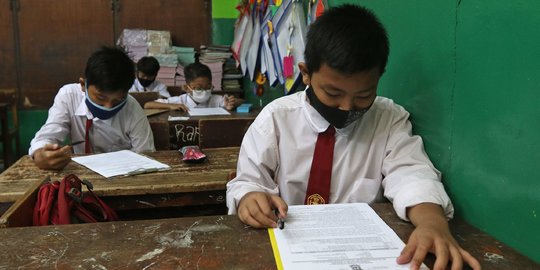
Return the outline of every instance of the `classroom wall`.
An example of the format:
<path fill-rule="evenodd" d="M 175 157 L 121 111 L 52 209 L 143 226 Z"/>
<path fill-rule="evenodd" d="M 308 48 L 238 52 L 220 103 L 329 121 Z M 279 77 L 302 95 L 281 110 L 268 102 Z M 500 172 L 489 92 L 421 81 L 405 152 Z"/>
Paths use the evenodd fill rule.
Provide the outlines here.
<path fill-rule="evenodd" d="M 391 0 L 363 1 L 328 0 L 331 6 L 347 3 L 359 3 L 373 9 L 387 27 L 391 43 L 391 54 L 386 72 L 381 81 L 379 94 L 390 97 L 410 111 L 415 133 L 423 136 L 428 154 L 443 173 L 444 183 L 455 205 L 457 215 L 540 263 L 540 172 L 535 168 L 540 160 L 540 51 L 537 47 L 540 40 L 537 28 L 540 23 L 540 2 L 523 0 L 506 1 L 502 2 L 461 0 L 447 1 L 416 0 L 406 1 Z M 231 44 L 236 15 L 236 1 L 213 0 L 212 4 L 213 16 L 213 42 L 217 44 Z M 24 111 L 20 116 L 24 128 L 22 136 L 23 149 L 27 149 L 30 140 L 46 118 L 46 111 Z M 268 89 L 263 97 L 264 104 L 283 93 L 281 89 Z M 246 98 L 257 104 L 259 97 L 255 96 L 246 80 Z"/>

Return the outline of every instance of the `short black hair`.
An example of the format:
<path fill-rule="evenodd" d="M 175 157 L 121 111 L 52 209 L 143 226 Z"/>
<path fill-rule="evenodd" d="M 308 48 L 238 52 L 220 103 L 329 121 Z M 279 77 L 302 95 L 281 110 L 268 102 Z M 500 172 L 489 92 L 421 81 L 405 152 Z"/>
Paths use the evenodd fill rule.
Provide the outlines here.
<path fill-rule="evenodd" d="M 145 56 L 140 59 L 137 63 L 137 70 L 140 71 L 145 74 L 151 76 L 153 76 L 158 75 L 157 74 L 160 69 L 160 65 L 156 58 L 155 58 L 151 56 Z"/>
<path fill-rule="evenodd" d="M 387 33 L 384 27 L 375 15 L 369 9 L 355 5 L 349 4 L 345 4 L 328 10 L 321 15 L 309 28 L 307 36 L 307 43 L 305 49 L 305 59 L 309 74 L 318 71 L 324 63 L 331 68 L 349 75 L 355 73 L 369 70 L 376 67 L 380 68 L 381 74 L 384 73 L 389 53 L 389 43 Z"/>
<path fill-rule="evenodd" d="M 202 77 L 207 78 L 212 81 L 212 75 L 211 71 L 208 66 L 199 62 L 194 62 L 194 63 L 187 65 L 184 69 L 184 74 L 186 81 L 186 83 L 189 83 L 197 78 Z"/>
<path fill-rule="evenodd" d="M 128 92 L 135 78 L 134 69 L 134 63 L 125 52 L 123 49 L 116 47 L 107 47 L 103 46 L 92 54 L 87 61 L 85 72 L 86 81 L 88 85 L 93 85 L 103 92 L 117 92 L 120 90 L 124 92 Z"/>

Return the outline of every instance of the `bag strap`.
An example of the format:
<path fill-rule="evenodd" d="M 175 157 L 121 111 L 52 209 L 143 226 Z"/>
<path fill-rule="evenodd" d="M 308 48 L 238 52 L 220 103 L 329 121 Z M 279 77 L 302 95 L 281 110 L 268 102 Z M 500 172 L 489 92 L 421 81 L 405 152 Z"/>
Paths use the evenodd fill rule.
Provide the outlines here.
<path fill-rule="evenodd" d="M 81 181 L 77 176 L 73 174 L 69 174 L 63 178 L 60 184 L 58 199 L 58 224 L 71 224 L 71 217 L 70 213 L 74 203 L 73 200 L 77 195 L 82 196 L 81 189 L 82 188 Z"/>
<path fill-rule="evenodd" d="M 98 197 L 92 190 L 92 185 L 86 181 L 82 181 L 87 187 L 88 191 L 85 192 L 80 204 L 75 204 L 75 209 L 74 214 L 84 222 L 114 221 L 118 221 L 119 219 L 116 212 Z"/>

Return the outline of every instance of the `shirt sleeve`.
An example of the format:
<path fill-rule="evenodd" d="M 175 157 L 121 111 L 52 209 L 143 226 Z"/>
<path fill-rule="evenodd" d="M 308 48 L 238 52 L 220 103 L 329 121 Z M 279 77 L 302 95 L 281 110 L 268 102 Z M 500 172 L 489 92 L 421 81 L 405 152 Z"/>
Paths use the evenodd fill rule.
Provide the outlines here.
<path fill-rule="evenodd" d="M 28 154 L 32 156 L 35 151 L 43 147 L 47 144 L 62 144 L 70 131 L 71 116 L 69 110 L 70 98 L 74 98 L 68 92 L 66 86 L 61 88 L 55 98 L 53 105 L 49 110 L 46 122 L 36 134 L 31 142 Z"/>
<path fill-rule="evenodd" d="M 395 107 L 389 136 L 382 171 L 384 178 L 383 182 L 384 194 L 392 203 L 399 217 L 405 220 L 409 220 L 406 213 L 407 208 L 418 204 L 427 202 L 437 204 L 442 207 L 447 218 L 452 218 L 454 209 L 451 202 L 441 182 L 441 174 L 432 164 L 424 150 L 422 139 L 418 136 L 412 135 L 412 126 L 408 119 L 409 115 L 402 107 Z"/>
<path fill-rule="evenodd" d="M 138 153 L 143 152 L 151 152 L 156 151 L 155 149 L 153 135 L 149 122 L 143 110 L 139 107 L 133 106 L 135 110 L 133 116 L 134 121 L 130 132 L 131 146 L 132 146 L 131 150 Z"/>
<path fill-rule="evenodd" d="M 171 96 L 168 90 L 166 85 L 160 82 L 159 83 L 156 88 L 158 89 L 155 89 L 159 92 L 160 96 L 168 98 L 171 97 Z"/>
<path fill-rule="evenodd" d="M 238 205 L 243 196 L 249 192 L 263 192 L 275 195 L 279 194 L 278 186 L 274 180 L 275 173 L 279 167 L 276 136 L 272 127 L 268 125 L 263 126 L 262 124 L 272 122 L 271 120 L 265 121 L 258 117 L 245 134 L 239 154 L 237 170 L 237 176 L 227 184 L 227 195 L 226 193 L 228 212 L 230 214 L 236 214 Z"/>

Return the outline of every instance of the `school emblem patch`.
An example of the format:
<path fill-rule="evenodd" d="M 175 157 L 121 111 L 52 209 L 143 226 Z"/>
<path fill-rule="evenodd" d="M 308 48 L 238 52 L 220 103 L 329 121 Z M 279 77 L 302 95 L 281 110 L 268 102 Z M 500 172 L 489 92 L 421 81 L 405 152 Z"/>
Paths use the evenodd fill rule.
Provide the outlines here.
<path fill-rule="evenodd" d="M 324 199 L 321 195 L 317 194 L 313 194 L 309 196 L 307 200 L 307 205 L 311 205 L 326 204 L 326 203 Z"/>

